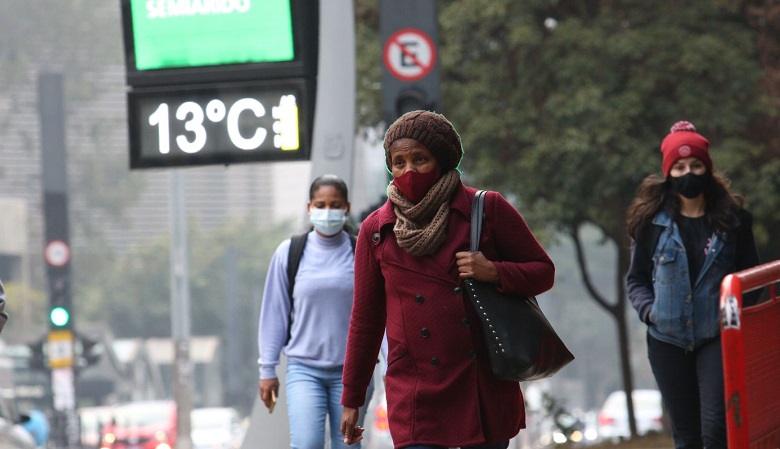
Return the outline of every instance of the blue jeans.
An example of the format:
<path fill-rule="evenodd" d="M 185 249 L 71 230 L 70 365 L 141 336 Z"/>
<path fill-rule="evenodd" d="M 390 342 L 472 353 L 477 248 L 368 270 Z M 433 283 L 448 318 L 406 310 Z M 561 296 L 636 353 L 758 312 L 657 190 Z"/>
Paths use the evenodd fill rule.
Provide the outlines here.
<path fill-rule="evenodd" d="M 325 444 L 325 432 L 326 414 L 329 418 L 330 430 L 331 449 L 346 449 L 340 430 L 342 410 L 340 402 L 343 388 L 342 381 L 342 367 L 330 368 L 316 368 L 288 359 L 286 381 L 286 392 L 292 449 L 323 449 Z M 366 403 L 360 410 L 360 416 L 358 424 L 362 427 L 367 405 L 373 393 L 373 380 L 369 387 Z M 360 448 L 359 444 L 348 447 L 352 449 Z"/>
<path fill-rule="evenodd" d="M 649 360 L 665 406 L 668 410 L 676 449 L 701 449 L 726 448 L 726 435 L 723 368 L 722 364 L 721 341 L 717 338 L 692 351 L 687 351 L 679 347 L 657 340 L 648 333 L 647 339 Z"/>
<path fill-rule="evenodd" d="M 509 441 L 507 441 L 502 443 L 490 445 L 471 446 L 465 447 L 460 448 L 462 449 L 505 449 L 508 447 Z M 438 446 L 418 445 L 413 446 L 408 446 L 403 449 L 447 449 L 446 447 Z"/>

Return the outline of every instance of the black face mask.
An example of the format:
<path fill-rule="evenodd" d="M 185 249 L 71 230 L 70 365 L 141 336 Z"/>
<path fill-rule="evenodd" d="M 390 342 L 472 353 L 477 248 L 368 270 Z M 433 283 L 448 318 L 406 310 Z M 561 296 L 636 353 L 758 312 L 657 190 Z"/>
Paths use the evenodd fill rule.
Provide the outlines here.
<path fill-rule="evenodd" d="M 680 177 L 669 177 L 673 190 L 678 193 L 689 199 L 697 198 L 703 192 L 706 182 L 706 174 L 696 175 L 690 172 Z"/>

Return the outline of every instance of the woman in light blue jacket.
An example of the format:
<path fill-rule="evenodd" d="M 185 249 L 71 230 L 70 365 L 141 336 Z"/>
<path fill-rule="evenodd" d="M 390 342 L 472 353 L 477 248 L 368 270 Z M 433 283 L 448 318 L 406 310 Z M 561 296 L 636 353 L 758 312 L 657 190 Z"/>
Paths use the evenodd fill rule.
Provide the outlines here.
<path fill-rule="evenodd" d="M 752 229 L 752 216 L 745 210 L 742 198 L 728 191 L 729 182 L 722 174 L 714 172 L 708 149 L 710 143 L 688 122 L 677 122 L 661 144 L 663 179 L 654 174 L 645 179 L 628 211 L 628 229 L 634 240 L 631 264 L 627 278 L 628 295 L 641 320 L 648 325 L 647 343 L 649 361 L 669 415 L 676 448 L 726 448 L 726 435 L 722 359 L 719 324 L 719 294 L 721 281 L 727 274 L 755 266 L 759 261 Z M 757 295 L 745 295 L 745 306 L 757 301 Z"/>
<path fill-rule="evenodd" d="M 347 186 L 344 180 L 334 175 L 322 175 L 312 182 L 309 192 L 308 213 L 313 230 L 303 235 L 305 246 L 299 250 L 297 266 L 291 257 L 292 238 L 281 242 L 273 255 L 266 279 L 258 332 L 259 364 L 258 393 L 269 412 L 273 411 L 280 385 L 276 370 L 283 352 L 287 359 L 285 390 L 292 449 L 321 449 L 325 448 L 326 416 L 330 425 L 330 448 L 346 448 L 340 432 L 342 376 L 354 286 L 354 267 L 353 242 L 345 227 L 350 209 Z M 374 389 L 369 389 L 367 396 L 369 401 Z M 298 268 L 290 272 L 288 265 Z"/>

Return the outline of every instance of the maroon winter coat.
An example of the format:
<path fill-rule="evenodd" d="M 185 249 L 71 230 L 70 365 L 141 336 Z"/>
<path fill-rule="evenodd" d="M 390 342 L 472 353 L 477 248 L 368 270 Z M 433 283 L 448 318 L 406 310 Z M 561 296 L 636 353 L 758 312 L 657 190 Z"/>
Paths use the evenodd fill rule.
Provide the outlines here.
<path fill-rule="evenodd" d="M 518 382 L 500 380 L 492 374 L 479 320 L 467 296 L 457 268 L 455 253 L 469 250 L 471 203 L 476 189 L 460 185 L 453 194 L 446 241 L 434 256 L 418 257 L 410 255 L 398 246 L 392 228 L 396 218 L 390 201 L 373 213 L 362 223 L 356 247 L 354 299 L 343 376 L 343 405 L 355 408 L 362 406 L 386 326 L 389 346 L 386 387 L 390 431 L 396 448 L 423 444 L 453 447 L 495 443 L 511 439 L 526 425 L 523 399 Z M 501 282 L 501 291 L 521 295 L 537 295 L 551 288 L 554 280 L 554 265 L 516 209 L 495 191 L 486 196 L 485 213 L 480 249 L 488 260 L 495 262 Z"/>

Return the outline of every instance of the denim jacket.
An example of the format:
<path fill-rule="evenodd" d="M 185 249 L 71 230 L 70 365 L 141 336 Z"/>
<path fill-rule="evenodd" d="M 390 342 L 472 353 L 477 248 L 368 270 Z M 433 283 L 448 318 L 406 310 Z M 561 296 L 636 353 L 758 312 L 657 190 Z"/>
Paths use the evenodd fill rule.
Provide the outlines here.
<path fill-rule="evenodd" d="M 695 282 L 691 285 L 686 251 L 677 225 L 665 211 L 661 211 L 653 218 L 653 225 L 663 227 L 652 256 L 652 286 L 645 286 L 645 291 L 650 287 L 652 291 L 652 298 L 641 298 L 637 293 L 638 288 L 629 276 L 629 295 L 634 305 L 640 312 L 644 308 L 652 317 L 652 322 L 649 327 L 650 334 L 657 339 L 691 351 L 709 340 L 719 335 L 719 297 L 721 280 L 728 274 L 736 271 L 736 239 L 731 235 L 715 232 L 712 236 L 703 265 Z M 734 227 L 738 226 L 738 218 L 735 218 Z M 647 299 L 653 303 L 646 304 Z M 643 319 L 647 322 L 647 314 Z"/>

